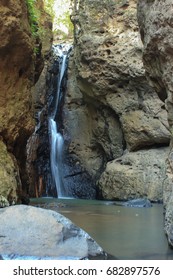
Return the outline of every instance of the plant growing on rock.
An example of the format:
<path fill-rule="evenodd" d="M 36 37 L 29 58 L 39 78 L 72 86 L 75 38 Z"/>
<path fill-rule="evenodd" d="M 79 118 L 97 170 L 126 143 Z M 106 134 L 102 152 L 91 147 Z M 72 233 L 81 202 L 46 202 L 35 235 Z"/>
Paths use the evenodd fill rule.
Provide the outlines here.
<path fill-rule="evenodd" d="M 39 10 L 36 5 L 37 1 L 38 0 L 26 0 L 27 8 L 28 8 L 29 20 L 31 28 L 32 35 L 35 37 L 39 36 L 38 35 L 39 27 L 38 23 L 40 19 L 41 14 Z"/>
<path fill-rule="evenodd" d="M 34 53 L 38 56 L 41 50 L 41 41 L 43 41 L 45 36 L 46 32 L 45 20 L 50 17 L 49 16 L 48 14 L 45 10 L 45 6 L 43 0 L 25 0 L 27 5 L 28 13 L 28 17 L 31 29 L 32 36 L 34 41 Z"/>

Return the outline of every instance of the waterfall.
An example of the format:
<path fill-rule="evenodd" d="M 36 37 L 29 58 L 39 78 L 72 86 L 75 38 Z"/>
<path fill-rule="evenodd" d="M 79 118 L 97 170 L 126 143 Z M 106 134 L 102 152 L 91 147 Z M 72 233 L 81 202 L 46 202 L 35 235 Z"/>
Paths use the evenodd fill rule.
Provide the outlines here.
<path fill-rule="evenodd" d="M 67 63 L 68 55 L 71 49 L 71 46 L 67 45 L 58 45 L 54 47 L 54 53 L 57 58 L 58 56 L 59 66 L 59 72 L 57 84 L 57 89 L 55 98 L 52 110 L 48 118 L 48 124 L 50 139 L 50 158 L 51 170 L 53 182 L 55 184 L 57 192 L 58 197 L 68 197 L 68 193 L 64 186 L 62 178 L 62 171 L 63 149 L 63 138 L 59 130 L 59 127 L 57 122 L 56 121 L 56 115 L 57 115 L 60 104 L 61 98 L 61 92 L 62 84 L 65 72 L 67 67 Z"/>

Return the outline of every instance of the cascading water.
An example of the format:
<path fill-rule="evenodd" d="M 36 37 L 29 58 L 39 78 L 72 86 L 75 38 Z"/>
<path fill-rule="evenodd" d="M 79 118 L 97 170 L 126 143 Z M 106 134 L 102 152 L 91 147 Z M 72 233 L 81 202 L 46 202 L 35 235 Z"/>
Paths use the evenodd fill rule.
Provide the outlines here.
<path fill-rule="evenodd" d="M 56 96 L 54 102 L 52 111 L 49 116 L 48 121 L 49 132 L 50 138 L 50 159 L 52 178 L 54 183 L 56 187 L 58 197 L 68 197 L 68 193 L 64 186 L 62 178 L 62 169 L 63 147 L 63 138 L 60 132 L 59 133 L 59 128 L 57 123 L 56 120 L 56 116 L 58 112 L 60 104 L 61 96 L 61 92 L 62 84 L 64 76 L 67 66 L 68 55 L 70 51 L 71 47 L 72 46 L 66 45 L 56 45 L 58 46 L 54 47 L 55 56 L 58 57 L 59 65 L 59 71 L 57 87 Z"/>

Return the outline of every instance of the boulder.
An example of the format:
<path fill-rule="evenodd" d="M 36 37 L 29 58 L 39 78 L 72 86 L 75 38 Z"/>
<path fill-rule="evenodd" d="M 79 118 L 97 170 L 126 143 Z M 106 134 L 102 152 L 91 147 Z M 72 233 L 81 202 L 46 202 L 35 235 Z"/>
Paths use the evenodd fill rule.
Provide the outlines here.
<path fill-rule="evenodd" d="M 129 200 L 126 202 L 120 202 L 114 203 L 115 205 L 128 207 L 143 208 L 148 208 L 152 207 L 152 205 L 150 201 L 147 199 L 143 198 L 139 199 L 141 198 L 137 199 Z"/>
<path fill-rule="evenodd" d="M 51 210 L 47 210 L 31 206 L 16 205 L 6 208 L 0 209 L 0 218 L 1 222 L 0 233 L 0 254 L 3 259 L 8 259 L 12 258 L 21 259 L 63 259 L 61 260 L 70 259 L 79 259 L 92 258 L 99 259 L 97 258 L 105 259 L 107 255 L 99 245 L 84 231 L 72 223 L 71 221 L 60 214 Z"/>
<path fill-rule="evenodd" d="M 169 150 L 169 148 L 157 148 L 159 149 L 142 150 L 135 152 L 128 152 L 118 159 L 115 160 L 108 163 L 105 170 L 101 176 L 100 180 L 98 182 L 98 187 L 100 191 L 103 198 L 109 200 L 125 200 L 145 197 L 152 201 L 162 201 L 163 197 L 163 189 L 164 181 L 166 177 L 166 168 L 165 164 L 166 160 Z"/>

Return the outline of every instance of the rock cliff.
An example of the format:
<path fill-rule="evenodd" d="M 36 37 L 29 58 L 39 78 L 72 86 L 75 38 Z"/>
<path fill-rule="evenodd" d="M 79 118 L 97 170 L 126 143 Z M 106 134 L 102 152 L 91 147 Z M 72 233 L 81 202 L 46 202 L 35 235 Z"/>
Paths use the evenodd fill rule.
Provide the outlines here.
<path fill-rule="evenodd" d="M 0 4 L 0 35 L 1 39 L 0 44 L 0 148 L 0 179 L 1 177 L 0 193 L 7 198 L 16 201 L 19 193 L 21 193 L 22 188 L 27 190 L 28 184 L 28 179 L 26 173 L 26 150 L 27 140 L 33 131 L 35 123 L 34 120 L 34 86 L 43 67 L 43 58 L 40 51 L 41 49 L 41 42 L 35 40 L 31 33 L 31 29 L 26 1 L 22 0 L 17 1 L 11 0 L 6 1 L 2 0 Z M 8 197 L 12 194 L 12 198 Z"/>
<path fill-rule="evenodd" d="M 101 1 L 81 0 L 75 7 L 71 17 L 74 24 L 74 32 L 75 36 L 74 49 L 69 64 L 68 85 L 65 103 L 64 125 L 66 128 L 64 132 L 70 159 L 75 168 L 73 173 L 68 175 L 68 179 L 72 175 L 74 180 L 80 174 L 84 174 L 90 178 L 96 187 L 98 197 L 108 199 L 125 199 L 146 196 L 155 201 L 162 199 L 162 189 L 165 176 L 164 161 L 167 153 L 164 147 L 169 145 L 170 134 L 164 102 L 158 96 L 146 79 L 142 59 L 142 44 L 139 33 L 136 12 L 137 1 L 133 0 L 125 1 Z M 161 179 L 158 187 L 155 183 L 155 170 Z M 147 164 L 150 168 L 151 174 L 143 174 Z M 146 191 L 146 181 L 150 181 L 151 190 Z M 157 162 L 159 151 L 164 156 Z"/>
<path fill-rule="evenodd" d="M 165 228 L 168 238 L 170 245 L 173 246 L 173 195 L 172 191 L 173 185 L 172 181 L 173 177 L 173 156 L 172 158 L 173 152 L 172 136 L 173 128 L 173 82 L 172 78 L 173 74 L 172 66 L 173 54 L 173 27 L 172 0 L 165 0 L 161 1 L 157 0 L 153 1 L 138 0 L 138 20 L 140 28 L 141 37 L 144 45 L 144 49 L 143 58 L 144 64 L 149 81 L 155 89 L 157 91 L 158 95 L 162 101 L 165 101 L 165 105 L 167 110 L 169 126 L 171 134 L 171 145 L 170 143 L 171 150 L 168 157 L 167 162 L 167 169 L 165 181 L 164 186 L 164 193 L 163 193 L 165 209 Z"/>

